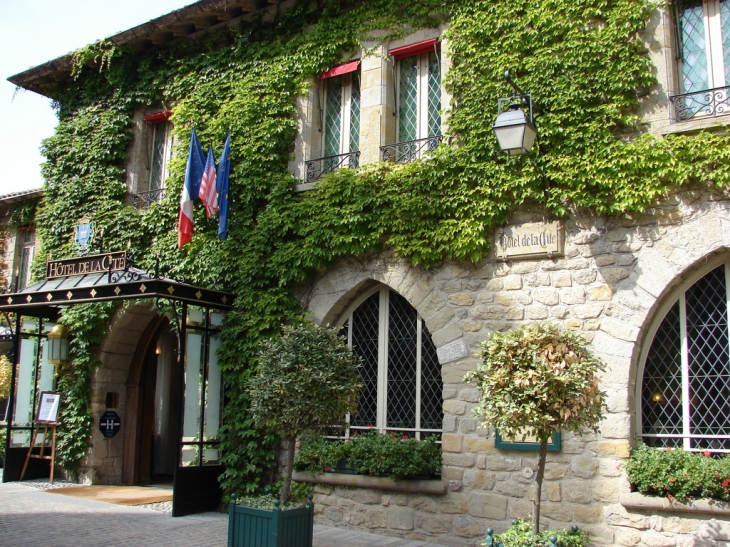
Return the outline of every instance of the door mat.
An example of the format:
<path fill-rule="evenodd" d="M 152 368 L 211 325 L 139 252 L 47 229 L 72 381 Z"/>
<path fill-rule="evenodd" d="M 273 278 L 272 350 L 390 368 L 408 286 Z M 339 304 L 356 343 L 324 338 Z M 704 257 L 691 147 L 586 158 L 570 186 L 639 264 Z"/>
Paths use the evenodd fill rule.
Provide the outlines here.
<path fill-rule="evenodd" d="M 121 505 L 139 505 L 172 501 L 173 494 L 171 490 L 162 489 L 150 487 L 130 486 L 91 485 L 89 486 L 78 486 L 45 490 L 49 493 L 86 499 Z"/>

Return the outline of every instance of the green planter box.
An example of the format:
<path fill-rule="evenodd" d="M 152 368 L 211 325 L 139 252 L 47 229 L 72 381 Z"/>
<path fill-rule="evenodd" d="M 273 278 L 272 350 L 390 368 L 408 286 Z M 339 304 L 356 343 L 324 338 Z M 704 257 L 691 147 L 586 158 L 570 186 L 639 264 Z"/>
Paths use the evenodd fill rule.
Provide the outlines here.
<path fill-rule="evenodd" d="M 229 507 L 228 547 L 312 547 L 314 516 L 314 505 L 311 500 L 303 507 L 282 510 L 278 506 L 271 510 L 252 508 L 235 504 L 235 495 L 233 493 Z"/>

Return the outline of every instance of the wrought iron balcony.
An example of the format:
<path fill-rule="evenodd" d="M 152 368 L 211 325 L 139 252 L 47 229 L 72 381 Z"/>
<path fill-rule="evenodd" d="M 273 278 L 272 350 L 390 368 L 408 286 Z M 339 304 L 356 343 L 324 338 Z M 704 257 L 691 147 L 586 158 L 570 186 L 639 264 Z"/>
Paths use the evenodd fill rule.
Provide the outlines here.
<path fill-rule="evenodd" d="M 434 150 L 442 141 L 442 136 L 439 135 L 431 137 L 381 146 L 380 148 L 383 161 L 388 161 L 400 164 L 410 163 L 421 157 L 426 153 Z"/>
<path fill-rule="evenodd" d="M 359 165 L 359 160 L 360 152 L 358 151 L 333 156 L 329 156 L 321 158 L 310 160 L 306 162 L 306 178 L 305 182 L 309 183 L 317 181 L 322 177 L 340 168 L 345 168 L 356 169 Z"/>
<path fill-rule="evenodd" d="M 162 201 L 166 196 L 166 192 L 165 188 L 158 189 L 145 192 L 131 194 L 133 206 L 138 209 L 150 207 L 149 206 L 153 203 Z"/>
<path fill-rule="evenodd" d="M 726 86 L 702 91 L 673 96 L 669 96 L 672 112 L 671 114 L 673 122 L 682 122 L 694 119 L 713 117 L 730 114 L 730 86 Z"/>

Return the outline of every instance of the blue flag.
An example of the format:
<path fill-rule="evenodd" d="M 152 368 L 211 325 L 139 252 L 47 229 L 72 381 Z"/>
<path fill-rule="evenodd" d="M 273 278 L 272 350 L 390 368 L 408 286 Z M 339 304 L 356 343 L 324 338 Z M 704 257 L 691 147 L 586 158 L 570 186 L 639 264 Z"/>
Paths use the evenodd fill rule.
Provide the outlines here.
<path fill-rule="evenodd" d="M 218 235 L 221 240 L 225 240 L 228 232 L 228 219 L 229 203 L 228 199 L 230 166 L 230 132 L 225 142 L 223 151 L 220 157 L 217 173 L 217 189 L 219 201 L 218 205 L 219 213 L 219 222 Z"/>
<path fill-rule="evenodd" d="M 199 190 L 204 169 L 206 158 L 194 127 L 192 131 L 188 158 L 187 162 L 184 186 L 188 189 L 190 196 L 193 200 L 198 198 Z"/>

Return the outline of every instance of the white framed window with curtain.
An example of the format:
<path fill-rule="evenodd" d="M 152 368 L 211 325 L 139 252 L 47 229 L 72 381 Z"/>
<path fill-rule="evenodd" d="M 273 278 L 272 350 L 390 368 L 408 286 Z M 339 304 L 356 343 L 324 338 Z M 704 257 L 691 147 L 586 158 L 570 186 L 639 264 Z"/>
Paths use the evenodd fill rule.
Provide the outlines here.
<path fill-rule="evenodd" d="M 650 446 L 682 448 L 689 451 L 730 452 L 730 339 L 728 312 L 728 288 L 730 284 L 730 262 L 726 261 L 703 268 L 693 276 L 665 302 L 649 332 L 641 357 L 641 381 L 637 385 L 638 418 L 640 435 L 644 443 Z"/>
<path fill-rule="evenodd" d="M 385 286 L 381 286 L 364 294 L 349 308 L 342 321 L 342 328 L 352 348 L 362 359 L 361 373 L 363 384 L 358 403 L 358 412 L 350 417 L 350 433 L 374 428 L 382 431 L 397 432 L 418 438 L 442 432 L 443 412 L 442 397 L 443 383 L 435 346 L 425 324 L 416 311 L 403 296 Z"/>

